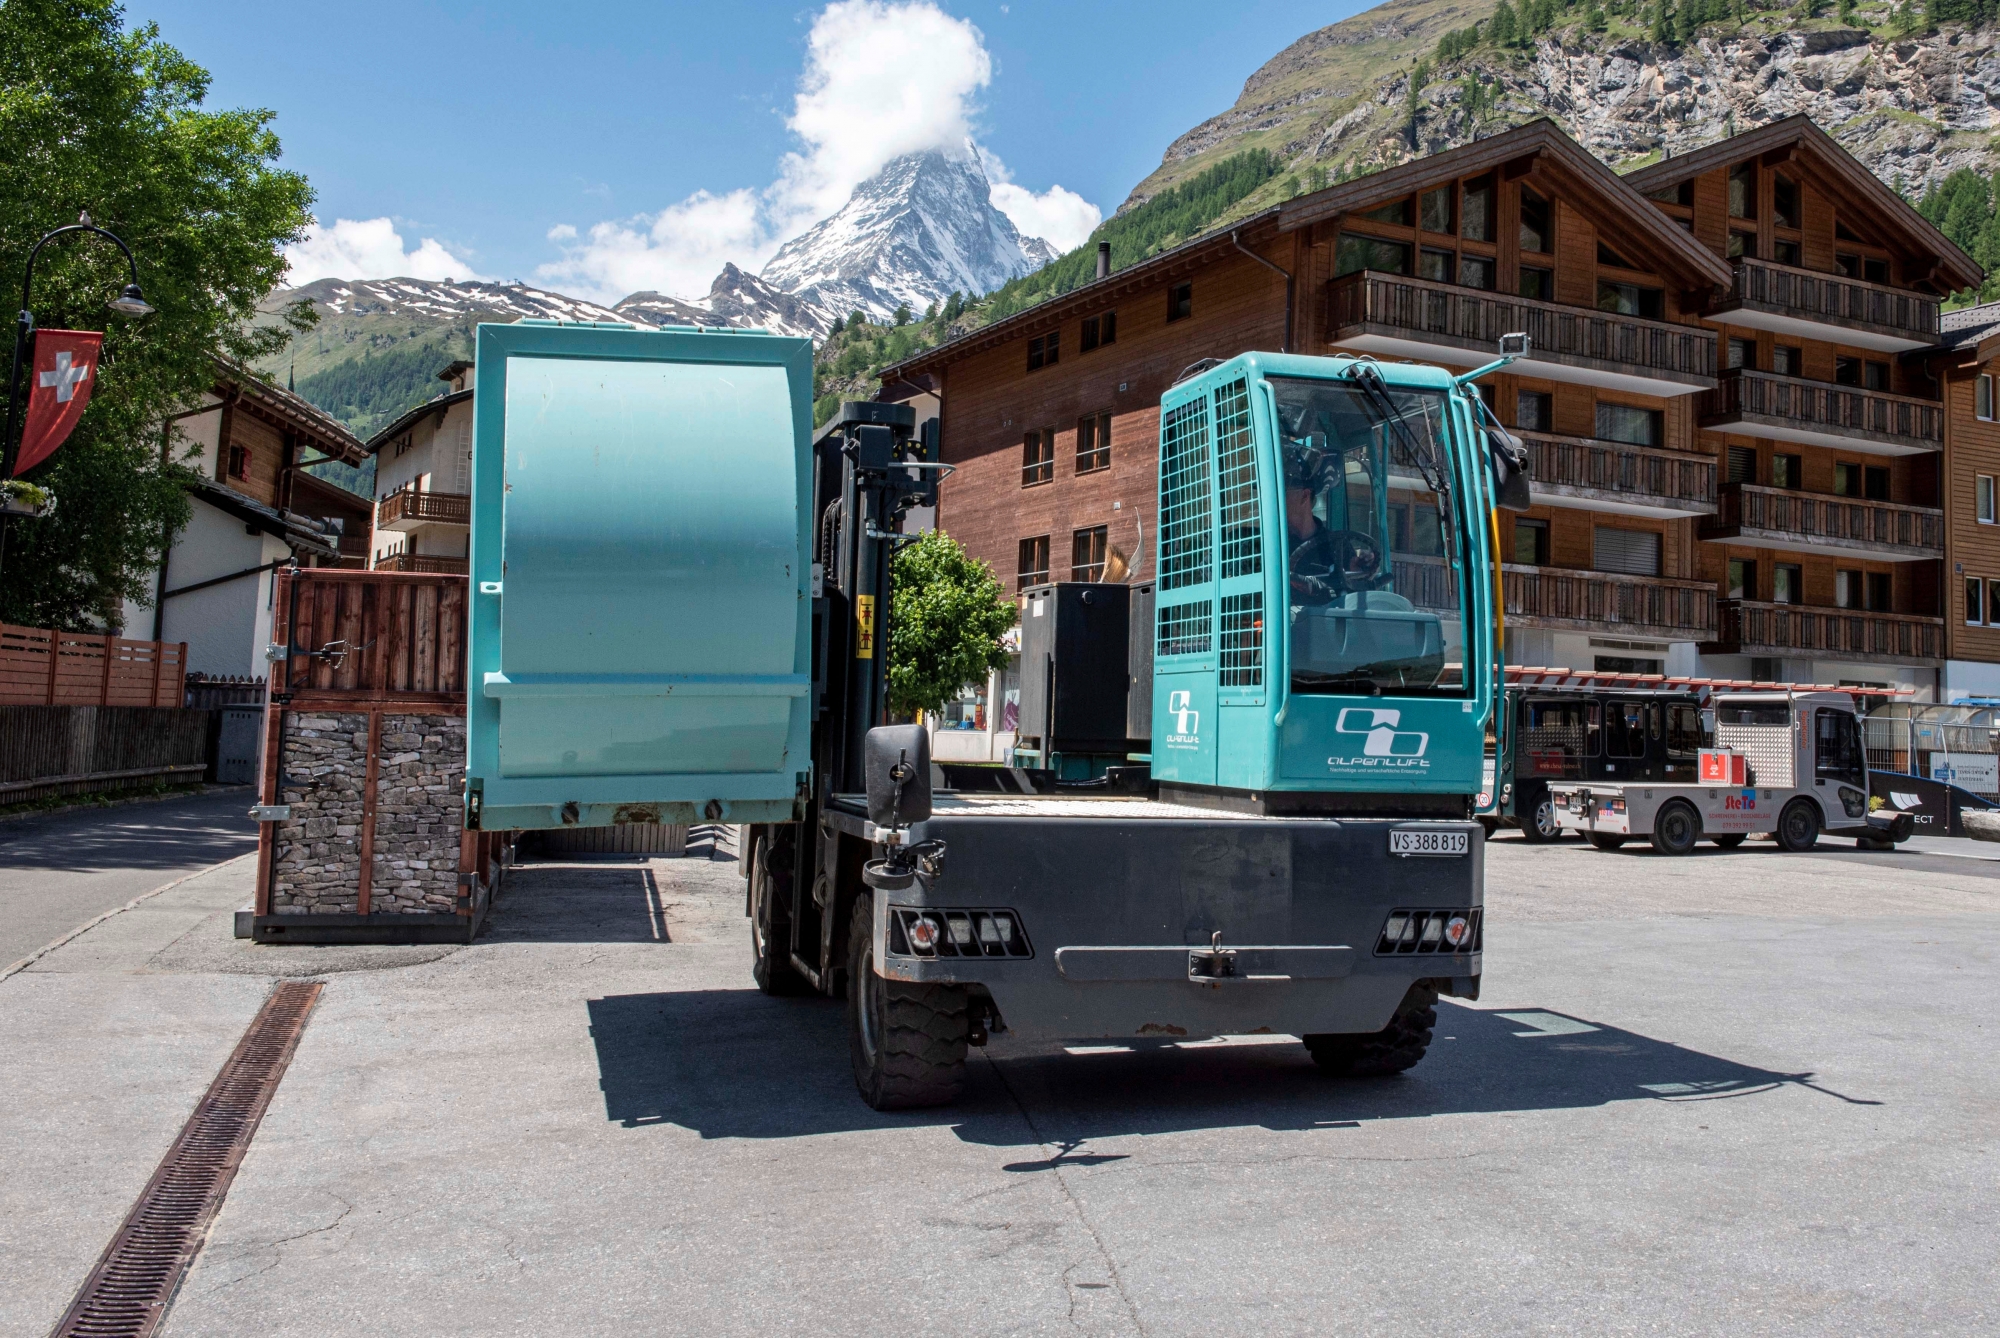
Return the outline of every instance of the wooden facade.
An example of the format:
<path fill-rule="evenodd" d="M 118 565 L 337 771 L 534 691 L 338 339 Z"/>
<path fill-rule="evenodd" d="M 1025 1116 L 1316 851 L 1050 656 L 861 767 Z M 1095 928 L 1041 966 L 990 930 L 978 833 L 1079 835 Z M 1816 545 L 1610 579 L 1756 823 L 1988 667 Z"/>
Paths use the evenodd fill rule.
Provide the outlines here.
<path fill-rule="evenodd" d="M 1948 675 L 1957 694 L 1987 697 L 2000 693 L 2000 614 L 1993 602 L 2000 594 L 2000 468 L 2000 303 L 1947 314 L 1940 351 L 1922 358 L 1919 370 L 1937 380 L 1946 417 L 1942 475 L 1944 541 L 1947 558 L 1942 594 L 1943 632 Z"/>
<path fill-rule="evenodd" d="M 939 523 L 1008 583 L 1071 578 L 1096 526 L 1145 579 L 1153 530 L 1158 399 L 1185 366 L 1254 349 L 1415 359 L 1461 370 L 1489 359 L 1500 332 L 1529 330 L 1535 353 L 1481 384 L 1489 404 L 1535 455 L 1535 507 L 1501 529 L 1512 628 L 1651 640 L 1653 657 L 1676 645 L 1684 673 L 1704 655 L 1879 662 L 1927 672 L 1940 662 L 1943 412 L 1934 385 L 1900 355 L 1936 343 L 1940 295 L 1979 277 L 1975 266 L 1803 118 L 1790 118 L 1621 180 L 1545 120 L 1284 203 L 920 355 L 883 376 L 939 392 L 945 458 L 959 467 L 943 484 Z M 1726 639 L 1723 608 L 1733 597 L 1922 620 L 1933 630 L 1912 636 L 1858 636 L 1776 650 Z M 1594 624 L 1525 591 L 1603 586 L 1590 600 L 1617 608 L 1612 585 L 1633 577 L 1702 587 L 1657 621 Z M 1109 412 L 1113 448 L 1108 469 L 1077 470 L 1077 448 Z M 1749 590 L 1730 586 L 1731 573 L 1754 573 Z M 1104 316 L 1115 312 L 1115 342 L 1103 341 Z M 1035 468 L 1053 437 L 1053 468 Z"/>

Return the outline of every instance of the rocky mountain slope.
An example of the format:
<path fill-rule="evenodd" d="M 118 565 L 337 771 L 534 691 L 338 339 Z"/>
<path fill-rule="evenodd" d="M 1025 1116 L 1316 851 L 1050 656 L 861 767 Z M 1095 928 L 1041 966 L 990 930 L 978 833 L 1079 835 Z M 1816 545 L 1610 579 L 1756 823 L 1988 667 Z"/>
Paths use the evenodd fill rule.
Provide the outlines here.
<path fill-rule="evenodd" d="M 1959 168 L 1992 171 L 2000 77 L 1995 28 L 1947 23 L 1927 32 L 1913 4 L 1857 3 L 1842 17 L 1803 18 L 1806 6 L 1735 5 L 1734 16 L 1693 23 L 1677 17 L 1693 0 L 1662 6 L 1553 0 L 1507 8 L 1514 41 L 1493 41 L 1499 5 L 1482 0 L 1396 0 L 1294 41 L 1250 77 L 1234 106 L 1169 144 L 1158 169 L 1134 189 L 1127 208 L 1246 148 L 1265 148 L 1286 160 L 1290 172 L 1241 206 L 1246 213 L 1301 185 L 1352 175 L 1459 144 L 1546 113 L 1605 161 L 1625 171 L 1785 114 L 1808 113 L 1886 181 L 1917 195 Z M 1712 3 L 1691 13 L 1724 13 L 1729 7 Z"/>

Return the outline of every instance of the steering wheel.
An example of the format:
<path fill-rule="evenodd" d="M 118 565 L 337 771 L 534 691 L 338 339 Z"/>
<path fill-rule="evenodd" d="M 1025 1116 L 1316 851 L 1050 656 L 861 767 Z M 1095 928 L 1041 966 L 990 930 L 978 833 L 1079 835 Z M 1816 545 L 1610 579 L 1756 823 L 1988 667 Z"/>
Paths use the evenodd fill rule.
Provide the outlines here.
<path fill-rule="evenodd" d="M 1376 540 L 1366 533 L 1352 530 L 1322 531 L 1299 543 L 1289 554 L 1289 567 L 1294 583 L 1303 582 L 1307 590 L 1328 600 L 1348 592 L 1383 587 L 1392 578 L 1381 570 L 1381 550 Z"/>

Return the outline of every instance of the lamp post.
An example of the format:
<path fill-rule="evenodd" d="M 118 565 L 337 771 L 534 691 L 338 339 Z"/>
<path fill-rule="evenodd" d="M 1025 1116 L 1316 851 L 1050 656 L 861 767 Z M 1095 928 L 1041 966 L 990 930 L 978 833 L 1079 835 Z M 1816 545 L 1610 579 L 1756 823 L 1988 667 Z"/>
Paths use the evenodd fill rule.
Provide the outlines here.
<path fill-rule="evenodd" d="M 77 223 L 55 229 L 41 237 L 28 254 L 21 307 L 17 317 L 11 370 L 8 382 L 8 403 L 5 436 L 0 438 L 0 482 L 13 477 L 19 442 L 21 365 L 35 324 L 29 305 L 34 267 L 41 248 L 60 236 L 76 233 L 92 233 L 108 239 L 117 245 L 127 260 L 130 281 L 117 296 L 107 303 L 109 309 L 122 315 L 141 318 L 155 310 L 144 298 L 137 280 L 136 264 L 129 246 L 115 234 L 94 224 L 85 211 Z M 0 514 L 0 561 L 4 561 L 8 517 Z"/>

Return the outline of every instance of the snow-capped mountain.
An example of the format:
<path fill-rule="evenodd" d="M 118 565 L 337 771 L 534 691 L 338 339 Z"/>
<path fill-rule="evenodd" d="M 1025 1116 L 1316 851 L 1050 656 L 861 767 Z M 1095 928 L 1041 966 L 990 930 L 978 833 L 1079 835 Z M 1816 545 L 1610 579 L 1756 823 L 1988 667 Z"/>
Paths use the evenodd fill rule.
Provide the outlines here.
<path fill-rule="evenodd" d="M 726 264 L 704 299 L 685 301 L 650 291 L 635 293 L 621 300 L 614 309 L 622 319 L 659 326 L 685 324 L 763 328 L 784 335 L 822 336 L 848 314 L 848 309 L 837 310 L 776 289 L 755 275 L 746 274 L 733 264 Z"/>
<path fill-rule="evenodd" d="M 278 291 L 273 301 L 279 305 L 310 298 L 324 315 L 356 317 L 369 316 L 406 316 L 432 322 L 455 322 L 470 318 L 503 322 L 527 318 L 579 321 L 617 321 L 625 318 L 603 305 L 515 283 L 509 284 L 392 278 L 377 280 L 329 279 Z"/>
<path fill-rule="evenodd" d="M 1023 237 L 1006 215 L 991 204 L 991 184 L 970 145 L 955 151 L 933 150 L 897 158 L 855 189 L 844 208 L 785 245 L 761 271 L 763 284 L 816 307 L 841 315 L 858 308 L 884 318 L 904 303 L 916 314 L 955 291 L 981 295 L 1054 259 L 1053 249 L 1039 238 Z"/>

